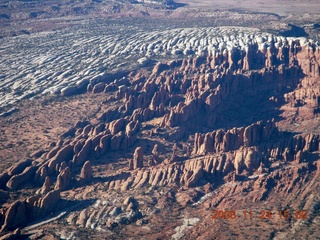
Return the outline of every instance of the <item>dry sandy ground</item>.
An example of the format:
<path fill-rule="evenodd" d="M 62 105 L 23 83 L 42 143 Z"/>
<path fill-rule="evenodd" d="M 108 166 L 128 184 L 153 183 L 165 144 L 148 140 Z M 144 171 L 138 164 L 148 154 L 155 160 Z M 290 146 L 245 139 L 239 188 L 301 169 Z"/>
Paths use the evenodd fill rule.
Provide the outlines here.
<path fill-rule="evenodd" d="M 191 7 L 203 8 L 222 9 L 231 9 L 244 10 L 264 12 L 270 12 L 278 14 L 282 16 L 296 15 L 313 14 L 319 14 L 320 10 L 320 1 L 318 0 L 301 1 L 293 0 L 266 0 L 262 1 L 248 0 L 195 0 L 176 0 L 176 2 L 188 4 Z"/>
<path fill-rule="evenodd" d="M 27 100 L 22 102 L 17 106 L 20 110 L 5 118 L 0 118 L 0 174 L 17 162 L 24 160 L 33 153 L 46 148 L 46 144 L 58 141 L 61 134 L 74 126 L 77 121 L 86 120 L 96 113 L 100 108 L 100 104 L 105 98 L 106 94 L 83 94 L 67 98 L 59 98 L 50 99 L 50 97 L 43 99 Z"/>

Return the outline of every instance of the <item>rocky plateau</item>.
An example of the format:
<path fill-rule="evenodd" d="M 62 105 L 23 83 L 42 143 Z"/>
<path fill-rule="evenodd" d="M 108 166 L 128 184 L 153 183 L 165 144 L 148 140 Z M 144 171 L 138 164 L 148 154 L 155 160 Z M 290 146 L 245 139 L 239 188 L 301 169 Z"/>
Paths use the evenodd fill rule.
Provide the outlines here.
<path fill-rule="evenodd" d="M 304 16 L 297 14 L 282 16 L 271 12 L 218 8 L 214 10 L 170 1 L 71 1 L 63 4 L 57 1 L 5 1 L 0 8 L 0 19 L 3 23 L 1 43 L 0 102 L 0 239 L 320 239 L 320 47 L 317 15 Z M 215 211 L 236 211 L 236 218 L 215 217 Z M 18 29 L 23 27 L 30 23 L 30 30 L 27 34 Z"/>

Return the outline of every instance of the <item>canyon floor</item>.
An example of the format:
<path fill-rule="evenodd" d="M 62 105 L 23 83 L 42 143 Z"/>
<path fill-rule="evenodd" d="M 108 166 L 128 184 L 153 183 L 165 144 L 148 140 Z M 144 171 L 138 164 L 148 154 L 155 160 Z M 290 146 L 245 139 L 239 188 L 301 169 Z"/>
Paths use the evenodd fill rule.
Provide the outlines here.
<path fill-rule="evenodd" d="M 197 1 L 78 1 L 47 0 L 43 1 L 2 1 L 0 7 L 0 212 L 0 239 L 320 239 L 320 42 L 320 3 L 316 1 Z"/>

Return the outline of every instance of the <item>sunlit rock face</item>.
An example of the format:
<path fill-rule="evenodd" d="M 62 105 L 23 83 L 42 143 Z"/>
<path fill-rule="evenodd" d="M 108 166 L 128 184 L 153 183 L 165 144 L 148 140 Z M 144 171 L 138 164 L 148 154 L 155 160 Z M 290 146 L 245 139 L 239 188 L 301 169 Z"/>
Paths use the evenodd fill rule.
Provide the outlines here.
<path fill-rule="evenodd" d="M 0 81 L 0 111 L 0 153 L 8 157 L 1 163 L 0 186 L 0 236 L 8 233 L 11 238 L 28 235 L 37 238 L 87 239 L 92 236 L 103 239 L 167 239 L 174 238 L 232 239 L 241 232 L 243 238 L 290 238 L 282 233 L 310 234 L 316 235 L 319 198 L 316 193 L 319 188 L 320 133 L 318 129 L 320 108 L 319 66 L 320 60 L 319 43 L 310 39 L 275 35 L 266 31 L 282 33 L 279 29 L 267 30 L 245 27 L 220 27 L 216 19 L 226 16 L 231 12 L 196 12 L 193 17 L 201 15 L 199 21 L 211 19 L 199 27 L 188 27 L 190 22 L 177 22 L 176 16 L 190 13 L 181 8 L 175 16 L 170 8 L 171 1 L 139 1 L 127 6 L 128 1 L 113 1 L 109 9 L 101 8 L 101 12 L 112 12 L 117 20 L 102 16 L 103 20 L 79 20 L 80 24 L 58 30 L 0 39 L 1 64 Z M 255 221 L 255 232 L 241 216 L 228 223 L 212 219 L 212 209 L 234 209 L 240 212 L 253 210 L 255 214 L 266 208 L 276 211 L 306 209 L 310 217 L 307 221 L 294 219 L 279 224 L 280 219 Z M 157 20 L 147 26 L 151 7 L 163 15 L 171 16 L 166 26 L 157 26 Z M 266 18 L 276 21 L 279 16 L 268 14 L 234 13 L 240 24 L 245 16 L 266 16 L 258 22 L 265 25 Z M 36 22 L 47 12 L 32 15 Z M 130 15 L 138 8 L 141 19 Z M 126 6 L 130 10 L 127 14 L 129 20 L 122 17 Z M 79 3 L 94 5 L 100 1 L 85 1 Z M 9 168 L 6 164 L 21 161 Z M 83 7 L 71 10 L 80 13 Z"/>
<path fill-rule="evenodd" d="M 181 58 L 185 56 L 207 56 L 212 59 L 210 63 L 212 67 L 224 64 L 224 67 L 233 71 L 238 69 L 249 70 L 264 66 L 268 67 L 281 64 L 291 65 L 293 61 L 298 61 L 306 73 L 319 76 L 319 63 L 310 67 L 311 61 L 319 59 L 319 48 L 317 44 L 304 38 L 287 38 L 260 32 L 256 29 L 244 28 L 190 28 L 148 32 L 137 32 L 130 28 L 114 33 L 112 29 L 102 32 L 99 26 L 95 26 L 89 29 L 81 29 L 71 28 L 67 30 L 34 34 L 27 36 L 18 36 L 10 40 L 1 39 L 3 63 L 3 72 L 1 76 L 2 81 L 0 87 L 5 91 L 0 98 L 0 103 L 2 107 L 22 99 L 31 97 L 41 94 L 59 94 L 67 96 L 85 91 L 88 84 L 95 85 L 100 82 L 112 82 L 112 75 L 107 74 L 127 67 L 141 65 L 142 58 L 151 59 L 157 59 L 165 57 L 173 58 Z M 303 61 L 306 55 L 311 60 Z M 94 91 L 99 91 L 97 86 Z M 38 48 L 32 48 L 35 44 Z"/>

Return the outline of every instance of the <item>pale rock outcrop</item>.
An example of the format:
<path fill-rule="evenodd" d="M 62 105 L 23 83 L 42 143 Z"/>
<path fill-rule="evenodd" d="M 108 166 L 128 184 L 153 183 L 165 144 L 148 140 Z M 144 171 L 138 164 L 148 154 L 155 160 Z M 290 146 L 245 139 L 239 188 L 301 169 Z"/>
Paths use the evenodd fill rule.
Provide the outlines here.
<path fill-rule="evenodd" d="M 106 127 L 104 123 L 101 123 L 95 127 L 93 131 L 93 136 L 96 136 L 105 130 L 105 126 Z"/>
<path fill-rule="evenodd" d="M 127 136 L 131 136 L 135 134 L 138 130 L 139 131 L 140 126 L 139 121 L 130 121 L 126 126 L 126 134 Z"/>
<path fill-rule="evenodd" d="M 47 213 L 54 210 L 58 203 L 60 199 L 60 190 L 53 190 L 49 192 L 44 196 L 38 200 L 37 205 L 41 210 L 42 208 L 43 212 Z"/>
<path fill-rule="evenodd" d="M 65 87 L 61 89 L 61 95 L 66 96 L 71 96 L 75 94 L 77 92 L 78 88 L 75 86 L 67 86 L 69 87 Z"/>
<path fill-rule="evenodd" d="M 22 173 L 12 176 L 6 185 L 9 189 L 13 190 L 17 190 L 20 186 L 31 181 L 34 177 L 34 175 L 36 172 L 38 168 L 37 166 L 30 166 L 26 168 L 25 169 Z"/>
<path fill-rule="evenodd" d="M 6 212 L 5 217 L 4 224 L 3 224 L 1 229 L 0 232 L 2 232 L 6 230 L 13 230 L 20 226 L 25 224 L 28 220 L 28 216 L 26 214 L 28 207 L 27 203 L 24 201 L 16 201 L 10 205 Z"/>
<path fill-rule="evenodd" d="M 46 176 L 48 176 L 47 164 L 44 165 L 39 167 L 39 168 L 36 172 L 35 176 L 34 177 L 34 181 L 37 182 L 42 182 L 44 181 Z"/>
<path fill-rule="evenodd" d="M 23 176 L 18 177 L 14 177 L 17 179 L 11 179 L 15 176 L 13 175 L 18 175 L 25 171 L 28 167 L 30 168 L 31 163 L 32 165 L 32 160 L 28 159 L 25 160 L 18 163 L 17 163 L 11 167 L 5 172 L 0 175 L 0 188 L 4 189 L 6 186 L 9 180 L 11 180 L 11 184 L 10 182 L 9 185 L 15 185 L 17 182 L 17 185 L 21 185 L 19 184 L 22 183 L 21 178 L 23 181 L 23 178 L 27 177 L 29 177 L 24 174 L 21 175 Z M 27 175 L 29 174 L 28 172 Z M 15 187 L 17 186 L 12 186 Z M 13 184 L 12 182 L 13 180 Z"/>
<path fill-rule="evenodd" d="M 56 146 L 48 152 L 46 156 L 47 159 L 50 159 L 55 156 L 60 148 L 60 146 Z"/>
<path fill-rule="evenodd" d="M 193 172 L 192 170 L 192 175 L 190 174 L 187 175 L 191 175 L 189 179 L 187 179 L 185 185 L 188 187 L 195 187 L 202 178 L 203 176 L 203 170 L 202 166 L 198 166 Z"/>
<path fill-rule="evenodd" d="M 84 127 L 82 131 L 82 135 L 84 135 L 84 136 L 89 134 L 94 127 L 93 125 L 89 124 L 88 125 Z"/>
<path fill-rule="evenodd" d="M 155 144 L 152 151 L 152 158 L 153 164 L 159 164 L 161 161 L 160 156 L 158 150 L 158 144 Z"/>
<path fill-rule="evenodd" d="M 111 146 L 110 147 L 111 143 L 112 135 L 110 134 L 106 134 L 108 135 L 104 135 L 100 140 L 99 147 L 101 154 L 103 154 L 110 150 Z"/>
<path fill-rule="evenodd" d="M 121 131 L 123 131 L 126 123 L 126 120 L 122 118 L 121 119 L 115 120 L 109 123 L 109 129 L 111 133 L 112 134 L 114 135 L 120 132 Z"/>
<path fill-rule="evenodd" d="M 74 155 L 72 160 L 72 164 L 75 166 L 81 166 L 88 158 L 92 152 L 92 139 L 90 138 L 88 138 L 83 145 L 83 146 L 79 152 L 77 153 L 79 154 Z"/>
<path fill-rule="evenodd" d="M 49 176 L 46 176 L 43 186 L 35 193 L 40 194 L 45 194 L 49 192 L 51 188 L 51 185 Z"/>
<path fill-rule="evenodd" d="M 67 162 L 71 160 L 74 154 L 73 147 L 73 146 L 68 144 L 59 150 L 53 158 L 49 161 L 48 166 L 48 172 L 49 174 L 53 174 L 55 172 L 56 166 L 56 165 L 61 163 L 61 162 L 65 161 Z"/>
<path fill-rule="evenodd" d="M 76 223 L 78 225 L 82 227 L 85 227 L 87 219 L 88 219 L 87 213 L 86 209 L 85 209 L 81 211 L 78 219 Z"/>
<path fill-rule="evenodd" d="M 106 85 L 103 91 L 105 93 L 107 93 L 115 91 L 119 88 L 118 87 L 113 81 L 112 83 L 106 84 Z"/>
<path fill-rule="evenodd" d="M 262 156 L 257 152 L 255 148 L 244 148 L 237 151 L 236 151 L 234 163 L 235 171 L 237 175 L 242 174 L 240 173 L 244 170 L 246 170 L 250 173 L 251 173 L 258 168 L 262 160 Z"/>
<path fill-rule="evenodd" d="M 92 93 L 98 93 L 103 92 L 105 87 L 105 83 L 101 82 L 99 83 L 97 83 L 97 84 L 93 86 Z"/>
<path fill-rule="evenodd" d="M 278 131 L 273 120 L 271 121 L 267 121 L 266 123 L 260 122 L 255 123 L 247 127 L 243 128 L 234 128 L 226 131 L 222 130 L 217 130 L 209 133 L 203 134 L 195 133 L 194 145 L 193 154 L 204 154 L 212 152 L 212 153 L 225 152 L 238 149 L 242 146 L 248 147 L 260 144 L 260 143 L 268 140 L 272 137 L 277 137 Z"/>
<path fill-rule="evenodd" d="M 170 96 L 168 92 L 166 91 L 164 87 L 160 87 L 159 91 L 155 92 L 153 98 L 152 96 L 151 102 L 149 108 L 152 110 L 156 110 L 159 105 L 162 104 L 167 105 L 170 100 Z"/>
<path fill-rule="evenodd" d="M 188 205 L 196 202 L 196 199 L 198 199 L 200 195 L 200 192 L 195 190 L 196 189 L 191 189 L 193 190 L 186 191 L 182 191 L 177 193 L 176 196 L 176 200 L 180 205 L 184 207 Z"/>
<path fill-rule="evenodd" d="M 142 148 L 141 147 L 137 147 L 135 150 L 133 157 L 133 169 L 142 168 L 143 166 L 143 160 L 144 160 Z"/>
<path fill-rule="evenodd" d="M 81 170 L 80 177 L 80 179 L 84 182 L 90 181 L 92 179 L 93 173 L 91 165 L 91 162 L 90 161 L 86 161 L 83 166 Z"/>
<path fill-rule="evenodd" d="M 61 171 L 57 178 L 57 181 L 54 188 L 55 190 L 59 190 L 61 191 L 65 190 L 69 188 L 71 183 L 71 177 L 72 177 L 70 168 L 68 167 Z"/>
<path fill-rule="evenodd" d="M 60 165 L 58 169 L 58 172 L 60 172 L 69 166 L 67 164 L 64 160 Z"/>
<path fill-rule="evenodd" d="M 118 91 L 116 93 L 116 97 L 117 99 L 121 99 L 125 97 L 127 93 L 128 95 L 128 92 L 129 94 L 128 89 L 125 85 L 121 85 L 120 87 L 119 85 Z"/>
<path fill-rule="evenodd" d="M 10 205 L 6 211 L 4 218 L 4 224 L 2 225 L 1 232 L 6 231 L 14 230 L 18 227 L 24 226 L 31 221 L 55 211 L 58 204 L 60 200 L 60 190 L 52 190 L 42 197 L 38 196 L 31 197 L 23 201 L 16 201 Z"/>
<path fill-rule="evenodd" d="M 110 150 L 115 151 L 120 149 L 125 135 L 124 136 L 123 132 L 119 132 L 119 133 L 113 136 L 112 135 L 110 146 Z"/>
<path fill-rule="evenodd" d="M 160 63 L 157 63 L 154 67 L 152 71 L 152 75 L 157 75 L 161 72 L 167 69 L 168 69 L 169 66 L 167 64 L 159 62 Z"/>
<path fill-rule="evenodd" d="M 129 159 L 128 166 L 128 170 L 133 170 L 134 168 L 133 159 Z"/>
<path fill-rule="evenodd" d="M 19 174 L 23 172 L 26 168 L 27 167 L 28 167 L 32 164 L 32 160 L 28 159 L 24 161 L 22 161 L 14 165 L 8 169 L 8 173 L 10 176 Z"/>

